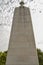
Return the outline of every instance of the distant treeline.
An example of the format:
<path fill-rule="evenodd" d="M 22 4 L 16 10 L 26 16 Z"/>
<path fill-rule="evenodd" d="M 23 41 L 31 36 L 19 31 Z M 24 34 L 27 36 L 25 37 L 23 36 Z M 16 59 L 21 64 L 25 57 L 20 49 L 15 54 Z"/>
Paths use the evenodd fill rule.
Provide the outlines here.
<path fill-rule="evenodd" d="M 3 52 L 0 52 L 0 65 L 5 65 L 6 61 L 7 53 L 7 51 Z M 39 49 L 37 49 L 38 57 L 39 61 L 39 65 L 43 65 L 43 52 Z"/>

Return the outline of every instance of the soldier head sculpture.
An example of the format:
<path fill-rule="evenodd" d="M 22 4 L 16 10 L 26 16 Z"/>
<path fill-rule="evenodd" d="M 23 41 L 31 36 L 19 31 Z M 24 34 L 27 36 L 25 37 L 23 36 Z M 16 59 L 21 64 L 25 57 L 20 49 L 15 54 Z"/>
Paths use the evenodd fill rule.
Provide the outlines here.
<path fill-rule="evenodd" d="M 22 2 L 21 0 L 20 5 L 23 6 L 24 4 L 23 0 Z"/>
<path fill-rule="evenodd" d="M 19 0 L 20 5 L 22 5 L 22 6 L 28 2 L 28 0 L 20 0 L 22 1 Z"/>

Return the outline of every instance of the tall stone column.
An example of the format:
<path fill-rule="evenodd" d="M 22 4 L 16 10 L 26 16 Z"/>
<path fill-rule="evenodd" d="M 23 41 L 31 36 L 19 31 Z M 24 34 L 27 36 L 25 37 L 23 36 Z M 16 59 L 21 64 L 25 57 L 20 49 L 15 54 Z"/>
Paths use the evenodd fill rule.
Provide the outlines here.
<path fill-rule="evenodd" d="M 33 30 L 32 25 L 31 17 L 30 13 L 29 8 L 22 6 L 18 7 L 15 9 L 15 10 L 13 18 L 13 22 L 11 32 L 9 44 L 8 52 L 7 56 L 6 65 L 40 65 L 38 63 L 37 50 L 36 52 L 35 42 Z"/>

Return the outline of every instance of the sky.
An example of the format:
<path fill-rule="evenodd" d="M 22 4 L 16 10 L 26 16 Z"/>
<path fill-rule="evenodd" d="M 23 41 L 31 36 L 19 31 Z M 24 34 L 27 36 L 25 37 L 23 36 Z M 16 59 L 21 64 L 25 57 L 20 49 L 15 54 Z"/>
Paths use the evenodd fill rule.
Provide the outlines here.
<path fill-rule="evenodd" d="M 15 8 L 15 7 L 19 7 L 19 4 L 20 0 L 19 1 L 18 3 L 18 0 L 0 0 L 0 51 L 4 51 L 8 50 L 9 43 L 10 35 L 12 24 L 13 16 Z M 31 17 L 33 26 L 34 35 L 35 39 L 36 47 L 41 49 L 43 52 L 43 0 L 25 0 L 24 3 L 25 1 L 25 6 L 29 8 L 30 8 Z"/>

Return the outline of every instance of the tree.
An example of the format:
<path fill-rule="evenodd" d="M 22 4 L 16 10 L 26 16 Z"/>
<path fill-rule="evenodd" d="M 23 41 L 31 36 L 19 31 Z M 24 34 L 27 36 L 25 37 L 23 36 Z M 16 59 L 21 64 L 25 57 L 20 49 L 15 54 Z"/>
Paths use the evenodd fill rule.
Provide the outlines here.
<path fill-rule="evenodd" d="M 6 60 L 7 52 L 0 52 L 0 65 L 5 65 Z"/>
<path fill-rule="evenodd" d="M 39 61 L 39 65 L 43 65 L 43 52 L 39 49 L 37 49 L 38 57 Z"/>

